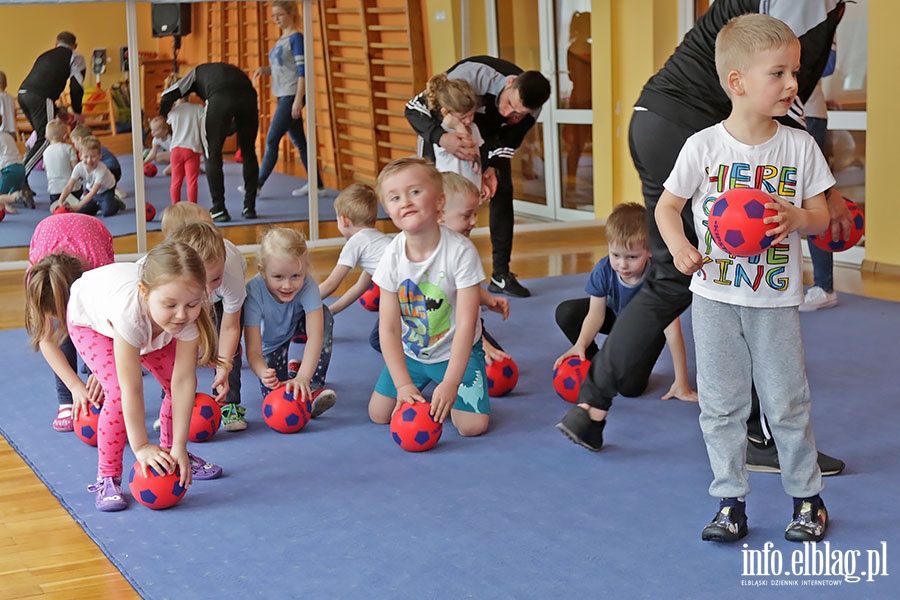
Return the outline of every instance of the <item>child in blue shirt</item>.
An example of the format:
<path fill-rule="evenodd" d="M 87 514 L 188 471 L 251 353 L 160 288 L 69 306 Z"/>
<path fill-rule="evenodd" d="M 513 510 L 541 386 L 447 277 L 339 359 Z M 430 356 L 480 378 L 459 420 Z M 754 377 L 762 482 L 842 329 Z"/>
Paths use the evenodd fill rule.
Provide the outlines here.
<path fill-rule="evenodd" d="M 244 305 L 244 337 L 248 362 L 260 381 L 263 396 L 281 385 L 287 385 L 287 391 L 299 399 L 311 403 L 310 415 L 315 418 L 335 405 L 336 397 L 335 392 L 324 387 L 326 374 L 331 359 L 333 319 L 329 309 L 322 305 L 317 284 L 312 275 L 305 238 L 300 232 L 285 228 L 273 228 L 262 237 L 258 253 L 258 273 L 247 282 L 247 295 Z M 292 339 L 297 336 L 306 336 L 306 343 L 300 368 L 295 374 L 288 371 L 288 352 Z"/>
<path fill-rule="evenodd" d="M 554 369 L 571 355 L 590 362 L 599 349 L 594 340 L 598 333 L 608 334 L 616 320 L 616 316 L 643 286 L 650 266 L 650 253 L 644 206 L 634 203 L 624 203 L 617 206 L 610 215 L 606 225 L 606 233 L 609 255 L 598 262 L 593 269 L 585 289 L 590 298 L 565 300 L 556 307 L 556 323 L 574 346 L 558 357 L 554 364 Z M 672 356 L 675 380 L 662 399 L 677 398 L 686 401 L 697 402 L 697 393 L 691 387 L 688 374 L 684 341 L 678 317 L 663 331 Z M 629 395 L 640 395 L 644 390 L 629 390 Z"/>

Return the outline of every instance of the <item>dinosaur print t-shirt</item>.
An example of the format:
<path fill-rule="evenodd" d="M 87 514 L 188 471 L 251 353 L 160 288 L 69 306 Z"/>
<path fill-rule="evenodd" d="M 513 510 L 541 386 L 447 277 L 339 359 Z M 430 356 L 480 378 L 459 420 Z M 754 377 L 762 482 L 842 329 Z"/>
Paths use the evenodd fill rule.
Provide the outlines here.
<path fill-rule="evenodd" d="M 436 363 L 449 360 L 456 324 L 456 307 L 457 290 L 480 284 L 486 277 L 476 248 L 468 238 L 441 225 L 441 237 L 438 246 L 427 260 L 413 263 L 406 255 L 406 236 L 402 232 L 396 236 L 387 248 L 373 277 L 374 282 L 383 289 L 398 294 L 402 323 L 402 341 L 405 354 L 415 360 L 425 363 Z M 481 324 L 478 318 L 472 346 L 481 338 Z"/>

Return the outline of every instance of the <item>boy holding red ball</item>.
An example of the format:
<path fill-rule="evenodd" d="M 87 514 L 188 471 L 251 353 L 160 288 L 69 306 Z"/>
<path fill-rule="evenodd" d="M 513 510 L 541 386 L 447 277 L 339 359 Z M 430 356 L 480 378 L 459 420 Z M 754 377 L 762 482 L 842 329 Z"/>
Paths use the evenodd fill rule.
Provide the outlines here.
<path fill-rule="evenodd" d="M 828 514 L 819 493 L 824 488 L 811 424 L 809 390 L 803 357 L 798 306 L 803 298 L 800 234 L 821 234 L 829 224 L 824 192 L 836 183 L 821 152 L 807 132 L 783 126 L 773 118 L 786 116 L 797 94 L 801 47 L 798 38 L 784 22 L 766 15 L 750 14 L 731 19 L 716 37 L 715 60 L 719 81 L 733 104 L 727 119 L 688 137 L 665 184 L 655 211 L 657 225 L 679 272 L 692 276 L 691 284 L 701 426 L 714 478 L 708 493 L 720 499 L 718 512 L 702 532 L 703 541 L 735 542 L 748 534 L 745 495 L 750 491 L 747 468 L 747 418 L 750 413 L 754 385 L 777 445 L 784 490 L 793 497 L 793 514 L 785 532 L 785 539 L 798 542 L 819 541 L 825 537 Z M 706 208 L 716 196 L 720 166 L 739 167 L 746 173 L 772 172 L 759 186 L 773 198 L 766 206 L 778 213 L 765 219 L 774 242 L 764 254 L 749 258 L 733 257 L 707 240 Z M 681 212 L 690 200 L 698 244 L 695 248 L 685 233 Z M 741 268 L 754 273 L 760 265 L 767 273 L 754 284 L 733 275 Z M 733 170 L 728 188 L 742 185 Z M 782 182 L 777 186 L 768 185 L 769 180 Z"/>

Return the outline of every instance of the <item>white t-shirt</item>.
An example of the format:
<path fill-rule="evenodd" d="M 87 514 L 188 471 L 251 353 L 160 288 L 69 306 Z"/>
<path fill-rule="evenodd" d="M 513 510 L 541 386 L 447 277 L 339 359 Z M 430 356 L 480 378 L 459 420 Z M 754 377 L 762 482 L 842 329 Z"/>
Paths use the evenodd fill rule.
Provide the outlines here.
<path fill-rule="evenodd" d="M 14 136 L 0 130 L 0 170 L 14 164 L 23 164 L 23 160 L 16 144 Z"/>
<path fill-rule="evenodd" d="M 437 247 L 429 258 L 421 262 L 412 262 L 406 256 L 406 233 L 400 232 L 387 247 L 372 280 L 382 288 L 398 294 L 402 321 L 402 341 L 405 354 L 420 363 L 437 363 L 449 360 L 456 326 L 456 312 L 457 290 L 480 284 L 485 275 L 478 252 L 471 240 L 440 224 L 441 237 Z M 481 321 L 477 318 L 473 346 L 481 337 Z"/>
<path fill-rule="evenodd" d="M 246 273 L 247 265 L 246 260 L 238 248 L 228 240 L 224 240 L 226 254 L 225 267 L 221 285 L 210 294 L 210 302 L 214 303 L 221 300 L 223 304 L 224 313 L 232 314 L 240 311 L 246 297 Z"/>
<path fill-rule="evenodd" d="M 167 118 L 172 130 L 170 149 L 179 148 L 187 148 L 198 154 L 204 154 L 204 149 L 202 138 L 202 127 L 204 115 L 204 106 L 187 101 L 175 104 L 170 111 Z"/>
<path fill-rule="evenodd" d="M 43 155 L 44 167 L 47 178 L 48 194 L 60 194 L 71 177 L 73 172 L 72 162 L 78 162 L 78 156 L 73 146 L 66 143 L 61 142 L 49 144 Z M 80 182 L 74 186 L 73 191 L 81 190 Z"/>
<path fill-rule="evenodd" d="M 74 168 L 72 172 L 71 178 L 81 182 L 86 192 L 90 192 L 94 185 L 100 183 L 97 193 L 101 193 L 116 187 L 116 182 L 115 177 L 109 169 L 103 162 L 99 162 L 93 171 L 89 171 L 83 161 L 79 162 Z"/>
<path fill-rule="evenodd" d="M 164 347 L 175 337 L 183 341 L 190 341 L 200 337 L 196 323 L 188 324 L 176 337 L 164 331 L 153 339 L 151 320 L 138 288 L 141 266 L 135 263 L 113 263 L 86 272 L 72 284 L 67 314 L 69 323 L 90 328 L 102 335 L 112 338 L 116 332 L 130 344 L 140 349 L 141 354 L 147 354 Z"/>
<path fill-rule="evenodd" d="M 152 142 L 152 147 L 158 151 L 170 152 L 172 145 L 172 135 L 170 134 L 163 138 L 157 137 L 153 137 Z"/>
<path fill-rule="evenodd" d="M 482 184 L 482 168 L 480 160 L 480 156 L 473 161 L 467 161 L 458 158 L 437 144 L 434 144 L 435 162 L 435 166 L 439 172 L 451 172 L 459 174 L 473 182 L 480 191 Z M 470 134 L 476 147 L 480 149 L 484 141 L 477 126 L 474 122 L 469 125 Z M 453 134 L 453 130 L 449 130 L 445 127 L 445 131 Z"/>
<path fill-rule="evenodd" d="M 358 265 L 370 275 L 374 274 L 384 252 L 391 241 L 391 237 L 375 228 L 364 228 L 352 235 L 342 248 L 337 264 L 351 268 Z"/>
<path fill-rule="evenodd" d="M 0 92 L 0 131 L 10 132 L 15 138 L 16 134 L 16 118 L 15 101 L 12 96 L 5 92 Z"/>
<path fill-rule="evenodd" d="M 676 196 L 689 199 L 704 265 L 692 278 L 691 291 L 705 298 L 725 303 L 751 307 L 778 307 L 799 305 L 802 300 L 802 260 L 800 235 L 794 232 L 776 247 L 771 247 L 760 256 L 748 258 L 731 256 L 716 245 L 708 231 L 708 215 L 715 200 L 727 190 L 737 187 L 758 188 L 777 195 L 798 207 L 807 199 L 825 191 L 835 184 L 824 157 L 813 139 L 807 132 L 778 124 L 775 134 L 763 144 L 749 146 L 738 141 L 719 123 L 695 134 L 686 141 L 664 187 Z"/>

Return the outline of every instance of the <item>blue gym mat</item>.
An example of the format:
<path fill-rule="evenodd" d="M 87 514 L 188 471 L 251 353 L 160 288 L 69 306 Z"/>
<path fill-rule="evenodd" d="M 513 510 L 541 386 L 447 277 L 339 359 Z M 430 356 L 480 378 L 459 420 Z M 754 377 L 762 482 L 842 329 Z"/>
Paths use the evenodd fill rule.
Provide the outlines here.
<path fill-rule="evenodd" d="M 272 173 L 265 185 L 262 197 L 257 199 L 258 220 L 250 221 L 242 218 L 243 194 L 237 191 L 237 187 L 243 184 L 241 164 L 226 160 L 223 167 L 225 179 L 226 206 L 233 220 L 221 226 L 228 226 L 309 220 L 309 201 L 307 196 L 293 197 L 291 192 L 305 184 L 306 180 L 277 172 Z M 50 200 L 46 193 L 46 176 L 44 171 L 35 169 L 29 177 L 29 183 L 36 192 L 36 209 L 31 210 L 20 207 L 17 215 L 7 215 L 0 225 L 0 247 L 27 247 L 36 224 L 49 214 Z M 122 178 L 117 186 L 129 195 L 125 198 L 126 210 L 103 220 L 113 236 L 134 234 L 136 230 L 134 173 L 131 154 L 118 156 L 122 169 Z M 146 189 L 146 200 L 156 208 L 158 214 L 154 220 L 147 223 L 148 231 L 159 230 L 162 211 L 171 203 L 169 189 L 171 178 L 163 175 L 160 167 L 160 174 L 152 178 L 144 178 Z M 336 221 L 333 203 L 339 191 L 327 188 L 319 192 L 319 221 Z M 211 208 L 211 199 L 205 174 L 201 174 L 198 183 L 198 203 L 207 208 Z M 388 217 L 379 206 L 379 219 Z M 186 200 L 186 188 L 182 188 L 182 200 Z"/>
<path fill-rule="evenodd" d="M 700 531 L 714 514 L 718 503 L 706 494 L 711 477 L 693 403 L 659 400 L 673 376 L 667 352 L 662 356 L 645 395 L 636 399 L 618 398 L 611 413 L 603 451 L 593 454 L 569 442 L 553 427 L 571 405 L 554 396 L 550 374 L 552 361 L 569 346 L 553 322 L 554 307 L 560 300 L 581 296 L 585 275 L 528 280 L 533 298 L 513 300 L 509 321 L 487 312 L 485 325 L 517 361 L 522 376 L 512 395 L 492 400 L 492 428 L 481 438 L 462 439 L 448 422 L 437 448 L 421 454 L 405 453 L 393 443 L 387 427 L 369 423 L 365 407 L 383 361 L 365 342 L 376 317 L 355 305 L 336 317 L 334 354 L 327 380 L 339 395 L 337 406 L 295 435 L 279 435 L 263 425 L 256 377 L 244 370 L 244 399 L 251 427 L 243 433 L 219 432 L 211 442 L 191 445 L 194 452 L 225 467 L 223 479 L 194 483 L 179 506 L 154 513 L 133 501 L 123 513 L 99 513 L 85 487 L 95 476 L 97 452 L 71 435 L 51 431 L 56 399 L 48 366 L 26 347 L 23 330 L 0 332 L 0 361 L 7 367 L 0 397 L 2 433 L 144 598 L 480 598 L 542 599 L 555 598 L 897 598 L 896 559 L 900 539 L 891 501 L 900 495 L 897 386 L 890 356 L 898 355 L 899 305 L 843 294 L 837 308 L 802 316 L 819 448 L 849 463 L 844 475 L 828 478 L 824 497 L 833 518 L 826 545 L 805 548 L 782 539 L 792 506 L 776 475 L 751 474 L 752 494 L 747 498 L 751 533 L 738 545 L 701 543 Z M 765 564 L 791 570 L 795 558 L 812 570 L 809 575 L 765 575 L 749 563 L 765 555 Z M 157 409 L 158 386 L 145 377 L 149 427 Z M 810 560 L 829 556 L 830 575 L 819 574 Z M 886 559 L 875 575 L 869 575 L 869 558 Z M 210 371 L 201 369 L 203 388 L 210 383 Z M 685 327 L 690 354 L 689 314 Z"/>

